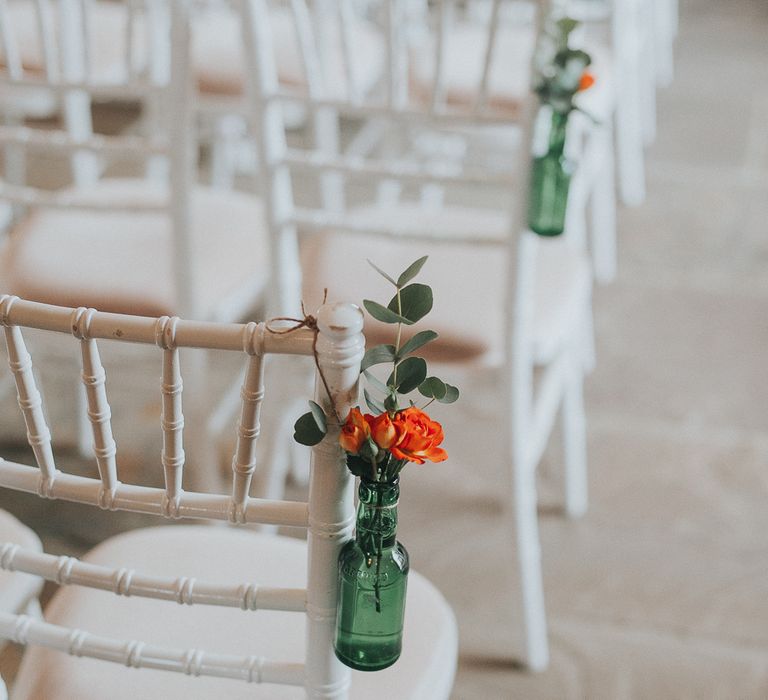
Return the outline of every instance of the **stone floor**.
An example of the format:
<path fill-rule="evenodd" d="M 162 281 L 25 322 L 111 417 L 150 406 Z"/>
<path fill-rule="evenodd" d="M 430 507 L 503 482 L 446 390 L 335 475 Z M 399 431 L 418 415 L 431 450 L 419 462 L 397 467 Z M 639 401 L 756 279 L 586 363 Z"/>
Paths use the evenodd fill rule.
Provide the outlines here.
<path fill-rule="evenodd" d="M 595 301 L 598 364 L 587 385 L 591 502 L 587 516 L 572 522 L 557 515 L 559 458 L 554 444 L 541 467 L 541 534 L 552 657 L 550 669 L 537 675 L 521 671 L 513 662 L 511 639 L 520 625 L 509 596 L 508 543 L 498 485 L 503 481 L 500 444 L 491 431 L 493 377 L 466 378 L 464 400 L 445 414 L 449 463 L 413 469 L 404 479 L 400 531 L 416 567 L 442 589 L 457 613 L 461 636 L 460 662 L 453 697 L 457 700 L 555 699 L 644 700 L 699 698 L 754 700 L 768 697 L 768 501 L 768 126 L 768 4 L 763 0 L 682 0 L 674 84 L 659 92 L 659 132 L 648 154 L 648 199 L 642 207 L 620 210 L 620 262 L 617 282 L 597 290 Z M 54 552 L 81 552 L 94 526 L 104 533 L 102 520 L 84 522 L 72 511 L 73 530 L 64 537 L 49 528 L 46 508 L 32 499 L 0 504 L 21 513 L 42 532 Z M 0 657 L 0 672 L 12 679 L 19 651 L 9 646 Z M 118 527 L 138 524 L 127 518 Z"/>

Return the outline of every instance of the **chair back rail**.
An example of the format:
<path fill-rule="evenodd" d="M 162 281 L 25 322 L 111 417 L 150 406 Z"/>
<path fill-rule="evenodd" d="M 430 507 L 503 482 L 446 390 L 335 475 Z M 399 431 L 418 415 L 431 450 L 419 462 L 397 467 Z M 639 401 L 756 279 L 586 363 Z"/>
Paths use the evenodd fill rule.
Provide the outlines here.
<path fill-rule="evenodd" d="M 49 647 L 74 656 L 98 659 L 136 668 L 150 668 L 175 672 L 197 677 L 203 676 L 236 679 L 252 683 L 271 683 L 304 687 L 306 675 L 305 664 L 273 662 L 258 656 L 242 656 L 212 653 L 197 649 L 169 648 L 149 644 L 136 640 L 120 640 L 92 634 L 82 630 L 50 624 L 28 616 L 0 613 L 0 637 L 25 645 L 31 644 Z"/>
<path fill-rule="evenodd" d="M 173 578 L 156 576 L 125 568 L 114 568 L 82 562 L 75 558 L 67 556 L 59 556 L 27 550 L 13 543 L 6 542 L 0 545 L 0 568 L 7 571 L 23 572 L 39 576 L 60 585 L 79 585 L 112 592 L 117 595 L 152 598 L 171 601 L 186 605 L 208 605 L 239 608 L 243 610 L 276 610 L 302 612 L 306 611 L 306 589 L 271 587 L 264 587 L 250 581 L 232 585 L 213 584 L 193 578 L 183 577 Z"/>
<path fill-rule="evenodd" d="M 264 323 L 224 324 L 185 321 L 176 317 L 150 318 L 52 306 L 0 295 L 0 323 L 4 328 L 9 361 L 37 467 L 0 458 L 0 486 L 111 510 L 154 514 L 166 518 L 199 518 L 237 523 L 259 523 L 307 528 L 308 534 L 308 575 L 306 589 L 262 587 L 256 582 L 213 584 L 185 576 L 161 577 L 121 567 L 110 567 L 25 550 L 12 543 L 0 543 L 0 569 L 31 573 L 63 585 L 87 586 L 125 596 L 140 596 L 181 603 L 306 613 L 308 621 L 305 664 L 274 663 L 258 657 L 222 655 L 199 650 L 160 648 L 142 642 L 111 639 L 14 615 L 0 617 L 0 636 L 23 643 L 43 644 L 71 654 L 109 660 L 137 667 L 162 668 L 189 674 L 236 678 L 248 681 L 305 685 L 310 693 L 320 689 L 330 698 L 344 698 L 350 674 L 335 658 L 332 647 L 336 599 L 336 565 L 339 549 L 350 538 L 354 519 L 352 484 L 338 440 L 339 423 L 330 419 L 327 438 L 312 451 L 308 502 L 295 502 L 250 498 L 248 491 L 257 462 L 255 449 L 260 431 L 260 415 L 265 395 L 264 360 L 269 354 L 302 355 L 315 360 L 324 381 L 316 380 L 315 400 L 331 415 L 344 416 L 356 400 L 359 369 L 364 349 L 361 311 L 352 305 L 336 304 L 321 307 L 315 328 L 268 328 Z M 184 454 L 181 347 L 241 353 L 246 366 L 232 462 L 232 487 L 229 495 L 183 490 Z M 121 483 L 106 380 L 96 340 L 156 346 L 160 373 L 162 451 L 159 462 L 164 472 L 164 489 Z M 79 342 L 99 479 L 65 473 L 58 469 L 33 372 L 32 359 L 23 337 L 23 329 L 43 330 L 62 342 Z"/>
<path fill-rule="evenodd" d="M 368 219 L 363 221 L 352 220 L 335 212 L 329 212 L 297 207 L 293 215 L 282 223 L 298 225 L 305 232 L 321 232 L 330 230 L 347 231 L 378 238 L 418 241 L 432 245 L 449 244 L 466 240 L 460 237 L 449 237 L 439 231 L 418 230 L 409 228 L 401 228 Z M 498 247 L 506 243 L 509 236 L 508 232 L 490 232 L 478 231 L 471 236 L 471 245 Z"/>

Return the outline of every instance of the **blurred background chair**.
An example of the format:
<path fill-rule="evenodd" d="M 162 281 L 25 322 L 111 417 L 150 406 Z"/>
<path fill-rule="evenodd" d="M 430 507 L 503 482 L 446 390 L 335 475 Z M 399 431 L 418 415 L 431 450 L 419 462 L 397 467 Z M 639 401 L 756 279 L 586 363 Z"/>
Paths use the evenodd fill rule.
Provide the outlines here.
<path fill-rule="evenodd" d="M 454 617 L 439 591 L 413 571 L 409 577 L 405 649 L 398 665 L 379 674 L 351 673 L 335 659 L 332 646 L 338 552 L 351 533 L 353 519 L 352 478 L 345 464 L 336 426 L 313 452 L 308 503 L 249 499 L 264 391 L 264 363 L 275 354 L 313 356 L 316 337 L 317 361 L 331 390 L 328 396 L 319 381 L 315 400 L 330 411 L 330 400 L 343 415 L 355 400 L 363 346 L 361 310 L 347 304 L 326 305 L 318 312 L 318 331 L 302 329 L 286 334 L 271 334 L 263 324 L 209 324 L 166 317 L 149 318 L 43 305 L 3 295 L 0 310 L 17 387 L 37 466 L 7 460 L 0 462 L 0 483 L 5 487 L 114 510 L 150 513 L 172 519 L 195 518 L 241 525 L 260 522 L 307 529 L 307 541 L 240 530 L 192 525 L 140 529 L 106 540 L 81 560 L 57 557 L 9 544 L 3 545 L 0 564 L 4 569 L 36 573 L 62 585 L 46 609 L 46 622 L 5 612 L 0 615 L 0 636 L 34 646 L 26 653 L 13 688 L 14 698 L 103 698 L 105 689 L 112 698 L 159 697 L 312 697 L 345 698 L 351 674 L 351 698 L 448 698 L 456 662 L 457 636 Z M 231 495 L 185 490 L 181 351 L 192 346 L 241 357 L 246 369 L 239 420 L 229 427 L 237 434 Z M 164 488 L 144 487 L 121 481 L 111 430 L 106 388 L 97 344 L 132 342 L 155 346 L 153 364 L 162 369 Z M 74 342 L 84 347 L 83 380 L 87 386 L 100 478 L 71 475 L 58 470 L 39 403 L 27 400 L 37 392 L 24 336 L 28 328 L 38 329 L 66 344 Z M 266 684 L 258 687 L 234 683 L 229 679 Z"/>
<path fill-rule="evenodd" d="M 308 14 L 295 23 L 296 6 L 288 2 L 273 0 L 274 18 L 273 26 L 278 78 L 285 89 L 306 90 L 308 70 L 320 71 L 313 79 L 323 79 L 330 90 L 342 92 L 349 90 L 365 95 L 376 89 L 382 75 L 385 58 L 383 38 L 378 27 L 366 17 L 364 5 L 356 0 L 331 1 L 321 0 L 312 3 Z M 258 154 L 246 128 L 247 103 L 245 93 L 244 58 L 239 3 L 225 0 L 209 0 L 196 10 L 193 26 L 192 57 L 198 90 L 198 104 L 204 132 L 211 147 L 211 182 L 218 187 L 232 187 L 237 174 L 257 172 Z M 313 138 L 326 150 L 337 152 L 340 146 L 337 121 L 329 109 L 307 115 L 299 104 L 286 105 L 285 125 L 292 129 L 305 126 L 308 115 Z M 307 22 L 322 29 L 316 33 L 309 30 Z"/>
<path fill-rule="evenodd" d="M 520 117 L 523 128 L 513 176 L 467 163 L 459 164 L 413 156 L 411 137 L 428 129 L 447 133 L 452 128 L 490 128 L 506 119 L 486 98 L 489 83 L 478 75 L 477 96 L 456 106 L 443 100 L 429 101 L 413 95 L 403 2 L 383 2 L 387 59 L 383 93 L 362 99 L 339 95 L 312 81 L 312 70 L 304 94 L 283 90 L 278 79 L 269 4 L 258 0 L 243 2 L 248 91 L 261 160 L 264 206 L 276 242 L 274 264 L 283 267 L 279 275 L 278 308 L 298 312 L 301 298 L 310 308 L 322 300 L 324 286 L 332 298 L 376 298 L 381 290 L 366 258 L 391 273 L 427 252 L 431 256 L 423 275 L 438 300 L 429 325 L 441 335 L 431 346 L 435 358 L 500 368 L 499 390 L 504 398 L 499 428 L 508 442 L 510 521 L 516 536 L 524 635 L 521 657 L 533 669 L 546 667 L 548 656 L 537 527 L 535 469 L 561 407 L 565 432 L 566 511 L 573 516 L 584 512 L 587 502 L 582 380 L 591 348 L 591 274 L 589 260 L 578 236 L 543 240 L 524 230 L 533 97 L 529 94 Z M 287 147 L 282 103 L 300 103 L 310 113 L 331 106 L 341 118 L 366 130 L 373 119 L 405 146 L 353 156 L 333 156 L 314 147 Z M 299 175 L 318 183 L 327 172 L 338 175 L 350 206 L 337 210 L 324 207 L 322 196 L 300 204 L 294 196 L 293 181 Z M 440 42 L 436 42 L 432 95 L 444 94 Z M 390 331 L 373 322 L 365 326 L 368 343 L 391 342 Z M 308 6 L 295 2 L 297 19 L 310 16 Z M 303 267 L 296 265 L 300 238 Z M 542 372 L 534 387 L 534 370 Z"/>
<path fill-rule="evenodd" d="M 0 253 L 0 279 L 5 290 L 39 301 L 97 307 L 117 312 L 162 315 L 184 314 L 193 319 L 238 320 L 260 306 L 269 287 L 268 231 L 260 201 L 254 194 L 199 186 L 189 54 L 189 26 L 170 20 L 176 3 L 83 3 L 72 0 L 33 3 L 1 0 L 0 13 L 3 23 L 0 85 L 15 91 L 41 90 L 56 97 L 61 106 L 62 124 L 13 122 L 0 127 L 0 136 L 9 169 L 0 181 L 0 199 L 13 207 L 15 217 Z M 149 116 L 129 133 L 96 134 L 90 109 L 96 100 L 134 100 Z M 72 180 L 52 188 L 23 180 L 23 162 L 31 156 L 68 159 Z M 203 465 L 201 472 L 212 471 L 208 427 L 199 425 L 196 457 Z M 192 378 L 203 396 L 208 391 L 202 367 Z M 83 412 L 81 449 L 89 441 Z M 115 20 L 103 25 L 105 16 Z"/>
<path fill-rule="evenodd" d="M 661 52 L 662 39 L 656 33 L 656 2 L 644 2 L 640 0 L 556 0 L 556 4 L 566 13 L 583 23 L 580 40 L 588 51 L 594 51 L 610 73 L 615 115 L 619 190 L 623 203 L 634 206 L 641 204 L 645 197 L 645 164 L 644 147 L 654 141 L 656 129 L 656 49 Z M 588 109 L 592 106 L 588 98 L 585 105 Z"/>

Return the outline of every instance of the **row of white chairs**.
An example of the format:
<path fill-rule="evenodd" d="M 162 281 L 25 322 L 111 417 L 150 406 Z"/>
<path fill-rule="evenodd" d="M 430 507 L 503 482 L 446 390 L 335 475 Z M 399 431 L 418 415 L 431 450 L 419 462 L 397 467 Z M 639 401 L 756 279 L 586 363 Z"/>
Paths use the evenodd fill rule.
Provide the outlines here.
<path fill-rule="evenodd" d="M 547 666 L 548 652 L 536 509 L 535 471 L 560 409 L 563 415 L 566 474 L 565 509 L 571 516 L 584 513 L 587 503 L 583 376 L 592 363 L 591 298 L 592 267 L 585 245 L 587 204 L 610 233 L 612 135 L 609 121 L 588 132 L 569 208 L 567 236 L 548 242 L 525 231 L 528 149 L 535 105 L 525 89 L 517 102 L 518 140 L 513 169 L 499 170 L 444 156 L 434 160 L 402 146 L 425 134 L 494 132 L 509 121 L 508 107 L 491 98 L 494 54 L 498 35 L 493 22 L 479 22 L 485 33 L 479 72 L 467 99 L 452 100 L 445 73 L 451 64 L 449 29 L 469 15 L 449 11 L 452 3 L 439 3 L 421 29 L 432 34 L 430 70 L 415 87 L 413 56 L 401 48 L 412 39 L 404 30 L 407 2 L 377 2 L 381 59 L 379 79 L 365 84 L 358 72 L 354 3 L 338 3 L 338 40 L 331 62 L 322 44 L 330 37 L 316 6 L 293 1 L 290 12 L 261 0 L 231 3 L 240 21 L 242 101 L 234 108 L 257 143 L 261 184 L 258 195 L 197 184 L 195 107 L 201 103 L 194 82 L 196 28 L 206 24 L 196 3 L 126 3 L 125 44 L 115 55 L 126 64 L 105 81 L 90 67 L 97 56 L 90 41 L 102 3 L 58 0 L 59 14 L 46 12 L 49 2 L 30 2 L 43 61 L 29 62 L 21 49 L 34 45 L 13 30 L 14 10 L 22 0 L 1 0 L 3 88 L 22 95 L 41 90 L 56 97 L 65 117 L 62 130 L 41 130 L 9 120 L 0 130 L 0 142 L 11 165 L 22 163 L 21 151 L 57 152 L 71 161 L 74 186 L 56 191 L 34 189 L 17 166 L 0 184 L 0 198 L 12 204 L 18 223 L 7 235 L 0 289 L 36 301 L 124 313 L 230 322 L 259 300 L 272 313 L 297 313 L 300 299 L 319 304 L 325 286 L 333 299 L 358 301 L 374 295 L 365 262 L 367 256 L 393 271 L 414 257 L 414 249 L 430 253 L 437 306 L 431 318 L 442 339 L 434 345 L 439 358 L 497 366 L 506 448 L 521 602 L 523 645 L 512 652 L 535 670 Z M 89 112 L 94 99 L 138 99 L 146 108 L 150 130 L 114 136 L 94 135 Z M 138 158 L 146 175 L 133 179 L 105 177 L 107 159 Z M 372 132 L 389 136 L 348 153 L 340 149 L 339 121 L 358 126 L 357 146 Z M 318 138 L 289 148 L 286 132 L 296 114 L 306 114 Z M 284 70 L 288 34 L 295 37 L 302 78 L 291 81 Z M 296 196 L 296 172 L 319 184 L 319 205 Z M 193 436 L 207 436 L 206 404 L 193 400 Z M 204 443 L 187 449 L 192 462 L 215 471 Z M 500 192 L 490 208 L 465 205 L 468 190 L 480 201 L 491 190 Z M 611 246 L 600 248 L 609 235 L 597 239 L 606 278 L 611 277 Z M 192 674 L 206 665 L 191 657 L 181 668 Z M 377 342 L 383 329 L 366 325 L 368 341 Z M 129 662 L 142 657 L 135 646 L 123 649 Z M 52 317 L 23 301 L 13 306 Z M 233 65 L 227 60 L 204 65 L 210 70 Z M 502 2 L 492 2 L 494 16 L 501 12 Z"/>

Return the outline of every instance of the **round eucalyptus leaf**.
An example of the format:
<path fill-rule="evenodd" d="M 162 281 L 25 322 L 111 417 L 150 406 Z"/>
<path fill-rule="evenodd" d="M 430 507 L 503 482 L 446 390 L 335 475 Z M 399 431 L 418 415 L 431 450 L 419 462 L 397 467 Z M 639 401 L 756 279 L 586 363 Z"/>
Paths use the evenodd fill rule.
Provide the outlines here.
<path fill-rule="evenodd" d="M 398 358 L 402 358 L 437 338 L 438 334 L 434 331 L 430 330 L 424 330 L 411 337 L 400 349 L 398 353 Z"/>
<path fill-rule="evenodd" d="M 423 256 L 410 265 L 399 277 L 397 281 L 397 287 L 402 288 L 416 276 L 419 272 L 428 258 L 428 256 Z"/>
<path fill-rule="evenodd" d="M 399 315 L 396 311 L 390 309 L 372 300 L 364 300 L 363 304 L 365 308 L 372 317 L 384 323 L 392 324 L 401 323 L 411 325 L 413 322 L 403 316 Z"/>
<path fill-rule="evenodd" d="M 432 376 L 427 378 L 419 385 L 418 389 L 421 394 L 428 398 L 434 398 L 438 400 L 442 399 L 446 394 L 447 388 L 445 383 L 437 377 Z"/>
<path fill-rule="evenodd" d="M 372 347 L 366 351 L 361 364 L 361 371 L 365 371 L 370 367 L 379 364 L 395 362 L 395 349 L 394 345 L 385 345 L 383 344 Z"/>
<path fill-rule="evenodd" d="M 413 324 L 425 316 L 432 309 L 433 301 L 433 296 L 431 288 L 425 284 L 413 283 L 400 290 L 398 299 L 398 295 L 394 296 L 388 305 L 387 309 L 393 313 L 407 319 L 407 324 Z"/>
<path fill-rule="evenodd" d="M 312 412 L 307 412 L 298 419 L 294 425 L 294 436 L 295 441 L 302 445 L 311 446 L 317 445 L 325 437 L 326 431 L 320 429 L 316 420 Z"/>
<path fill-rule="evenodd" d="M 452 385 L 446 384 L 446 391 L 445 395 L 441 398 L 437 399 L 440 403 L 449 404 L 455 402 L 459 397 L 460 393 L 458 388 Z"/>
<path fill-rule="evenodd" d="M 396 366 L 396 370 L 389 377 L 387 384 L 396 388 L 399 393 L 406 394 L 415 389 L 423 382 L 426 377 L 427 367 L 426 361 L 422 358 L 418 357 L 409 357 Z"/>

